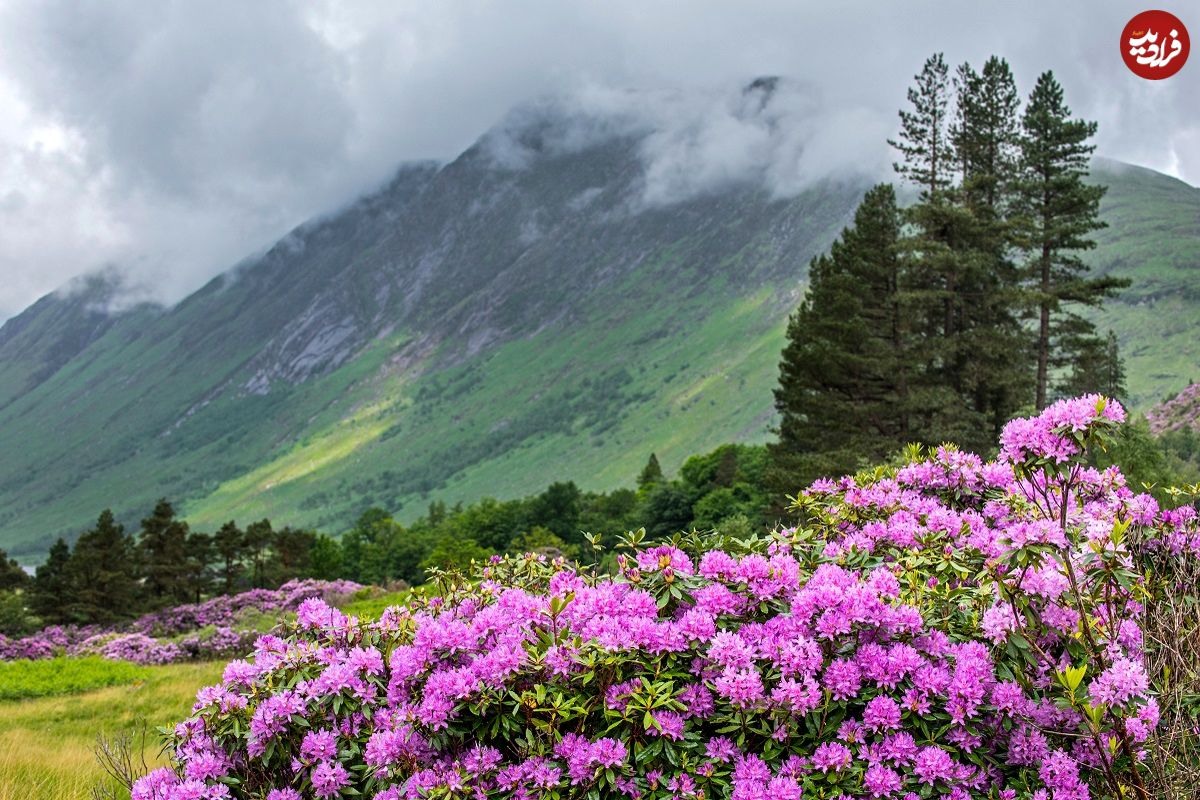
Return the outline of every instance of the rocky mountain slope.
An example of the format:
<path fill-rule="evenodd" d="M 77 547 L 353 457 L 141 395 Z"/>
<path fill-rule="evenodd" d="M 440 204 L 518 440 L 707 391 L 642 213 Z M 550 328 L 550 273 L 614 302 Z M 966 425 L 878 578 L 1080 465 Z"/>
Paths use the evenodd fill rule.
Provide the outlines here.
<path fill-rule="evenodd" d="M 0 544 L 30 562 L 58 535 L 73 536 L 105 506 L 132 522 L 161 495 L 180 500 L 191 523 L 202 528 L 261 516 L 336 531 L 372 503 L 414 516 L 432 499 L 453 501 L 525 493 L 565 477 L 598 489 L 629 483 L 652 450 L 672 469 L 686 456 L 728 440 L 762 441 L 769 432 L 772 388 L 786 317 L 800 296 L 808 260 L 827 246 L 848 219 L 868 182 L 864 179 L 815 180 L 782 196 L 757 181 L 730 180 L 670 202 L 646 202 L 645 132 L 622 127 L 587 137 L 565 135 L 566 120 L 547 114 L 516 129 L 490 133 L 450 164 L 408 164 L 381 190 L 336 213 L 302 226 L 264 254 L 247 260 L 170 309 L 146 304 L 113 310 L 123 288 L 114 275 L 97 275 L 46 297 L 0 328 Z M 1099 318 L 1118 332 L 1127 356 L 1135 404 L 1184 387 L 1200 358 L 1194 333 L 1200 314 L 1195 277 L 1200 266 L 1200 190 L 1147 170 L 1099 161 L 1095 178 L 1111 186 L 1103 211 L 1110 224 L 1092 258 L 1097 269 L 1130 276 L 1135 285 Z"/>

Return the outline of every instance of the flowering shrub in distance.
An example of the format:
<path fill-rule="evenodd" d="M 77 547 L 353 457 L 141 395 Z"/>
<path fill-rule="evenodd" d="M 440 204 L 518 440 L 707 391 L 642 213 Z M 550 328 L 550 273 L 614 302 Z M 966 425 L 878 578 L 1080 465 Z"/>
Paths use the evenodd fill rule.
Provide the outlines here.
<path fill-rule="evenodd" d="M 947 448 L 902 466 L 816 483 L 796 500 L 804 520 L 800 527 L 742 541 L 694 536 L 650 546 L 635 532 L 620 541 L 619 573 L 611 576 L 534 556 L 495 558 L 474 576 L 439 576 L 439 596 L 419 597 L 370 623 L 347 617 L 319 600 L 307 600 L 287 635 L 260 638 L 250 659 L 229 663 L 222 684 L 200 690 L 193 715 L 170 734 L 174 766 L 153 771 L 134 786 L 133 800 L 212 798 L 579 798 L 789 800 L 828 798 L 1087 800 L 1103 791 L 1139 796 L 1138 751 L 1157 723 L 1158 709 L 1143 667 L 1136 575 L 1125 544 L 1132 530 L 1160 531 L 1179 558 L 1195 558 L 1194 519 L 1160 513 L 1151 499 L 1130 492 L 1117 470 L 1095 471 L 1083 459 L 1124 417 L 1119 405 L 1094 396 L 1065 401 L 1006 428 L 997 463 Z"/>
<path fill-rule="evenodd" d="M 12 640 L 0 634 L 0 661 L 23 659 L 37 660 L 62 655 L 82 656 L 93 655 L 140 664 L 159 664 L 191 660 L 229 658 L 249 651 L 260 634 L 255 617 L 297 610 L 305 600 L 319 597 L 327 600 L 352 594 L 364 587 L 349 581 L 293 580 L 276 589 L 255 589 L 233 595 L 218 596 L 203 602 L 164 609 L 111 628 L 96 626 L 52 626 L 26 637 Z"/>

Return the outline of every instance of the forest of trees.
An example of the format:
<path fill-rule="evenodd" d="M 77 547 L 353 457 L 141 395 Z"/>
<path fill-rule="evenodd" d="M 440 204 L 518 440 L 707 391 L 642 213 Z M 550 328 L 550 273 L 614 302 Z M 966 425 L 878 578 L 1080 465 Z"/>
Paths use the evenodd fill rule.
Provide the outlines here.
<path fill-rule="evenodd" d="M 766 447 L 730 444 L 686 460 L 675 479 L 665 477 L 656 456 L 651 454 L 634 488 L 588 493 L 572 482 L 557 482 L 536 495 L 510 500 L 485 498 L 468 505 L 433 502 L 424 516 L 408 524 L 397 521 L 384 509 L 370 508 L 339 538 L 291 527 L 275 528 L 265 518 L 241 528 L 232 520 L 210 534 L 190 530 L 167 500 L 160 500 L 135 534 L 127 533 L 108 510 L 71 545 L 61 539 L 52 546 L 47 559 L 32 578 L 0 551 L 0 633 L 12 635 L 42 624 L 114 622 L 160 608 L 257 587 L 275 587 L 292 578 L 349 579 L 377 585 L 421 584 L 430 567 L 453 568 L 498 552 L 530 551 L 569 556 L 581 555 L 586 532 L 612 534 L 644 526 L 651 536 L 668 536 L 680 530 L 716 528 L 746 535 L 771 523 L 763 482 L 767 462 Z"/>
<path fill-rule="evenodd" d="M 1096 123 L 1073 119 L 1053 73 L 1042 73 L 1023 107 L 1007 62 L 992 56 L 979 71 L 964 63 L 952 77 L 941 54 L 929 57 L 908 94 L 910 107 L 900 112 L 900 135 L 890 142 L 900 156 L 895 168 L 916 201 L 902 207 L 892 184 L 880 184 L 866 194 L 851 224 L 827 253 L 811 262 L 808 294 L 790 321 L 775 400 L 780 416 L 778 441 L 771 446 L 771 484 L 780 497 L 822 475 L 842 474 L 886 457 L 907 443 L 953 442 L 981 453 L 992 447 L 1003 424 L 1018 413 L 1041 408 L 1057 397 L 1096 391 L 1120 398 L 1126 389 L 1115 337 L 1101 335 L 1080 311 L 1098 305 L 1126 284 L 1111 277 L 1090 277 L 1080 255 L 1095 245 L 1089 236 L 1104 225 L 1097 216 L 1104 187 L 1085 184 Z"/>
<path fill-rule="evenodd" d="M 177 518 L 173 505 L 164 498 L 141 523 L 136 535 L 127 532 L 108 509 L 101 512 L 94 526 L 81 533 L 72 546 L 60 538 L 51 547 L 46 560 L 32 577 L 0 552 L 0 633 L 11 634 L 38 624 L 110 623 L 158 609 L 244 589 L 274 587 L 295 577 L 336 577 L 336 560 L 321 562 L 324 555 L 338 545 L 327 536 L 293 528 L 274 529 L 268 519 L 252 523 L 243 530 L 231 521 L 213 534 L 191 531 L 187 523 Z"/>

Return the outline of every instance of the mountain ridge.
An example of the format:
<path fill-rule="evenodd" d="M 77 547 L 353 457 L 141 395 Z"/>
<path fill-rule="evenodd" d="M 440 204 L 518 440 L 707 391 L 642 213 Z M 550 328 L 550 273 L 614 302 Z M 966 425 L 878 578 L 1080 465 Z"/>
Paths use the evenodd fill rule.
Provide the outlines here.
<path fill-rule="evenodd" d="M 487 135 L 451 163 L 405 165 L 378 192 L 302 226 L 170 308 L 138 304 L 103 318 L 94 314 L 97 302 L 112 302 L 114 287 L 40 300 L 0 328 L 0 479 L 0 546 L 26 561 L 36 560 L 56 535 L 71 537 L 107 505 L 131 523 L 161 495 L 180 501 L 188 519 L 201 528 L 258 516 L 338 530 L 371 503 L 412 517 L 429 501 L 522 494 L 564 477 L 598 489 L 626 484 L 653 449 L 667 467 L 726 440 L 763 441 L 773 414 L 770 393 L 787 315 L 799 299 L 809 258 L 824 250 L 849 219 L 868 179 L 819 179 L 789 198 L 750 182 L 733 181 L 669 204 L 645 204 L 642 135 L 623 129 L 563 146 L 543 134 L 524 141 L 521 164 L 496 162 Z M 1200 236 L 1186 220 L 1200 218 L 1200 191 L 1147 170 L 1097 160 L 1097 178 L 1113 185 L 1104 209 L 1113 222 L 1093 259 L 1099 270 L 1132 276 L 1135 286 L 1098 316 L 1131 349 L 1130 368 L 1145 396 L 1184 385 L 1183 369 L 1160 365 L 1194 358 L 1178 332 L 1168 339 L 1181 350 L 1169 361 L 1141 331 L 1200 264 Z M 1173 246 L 1147 261 L 1151 233 L 1168 231 Z M 1195 323 L 1200 299 L 1179 312 Z"/>

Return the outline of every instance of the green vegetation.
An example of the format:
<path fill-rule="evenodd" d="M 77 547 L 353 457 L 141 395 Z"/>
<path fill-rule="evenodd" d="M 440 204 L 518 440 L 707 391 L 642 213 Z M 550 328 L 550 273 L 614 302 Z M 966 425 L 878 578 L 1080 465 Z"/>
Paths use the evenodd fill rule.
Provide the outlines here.
<path fill-rule="evenodd" d="M 791 319 L 774 400 L 780 413 L 779 440 L 771 444 L 772 482 L 783 496 L 819 476 L 852 472 L 860 464 L 883 458 L 910 441 L 930 440 L 932 419 L 918 420 L 918 412 L 947 403 L 930 404 L 928 395 L 915 402 L 920 355 L 915 351 L 908 323 L 912 302 L 902 285 L 901 216 L 892 186 L 880 185 L 867 192 L 853 223 L 833 245 L 830 254 L 817 257 L 810 266 L 810 287 L 801 305 Z M 928 390 L 939 389 L 935 380 L 926 380 Z"/>
<path fill-rule="evenodd" d="M 377 619 L 389 607 L 403 604 L 408 598 L 410 593 L 406 591 L 398 591 L 379 594 L 372 594 L 342 605 L 340 608 L 345 614 L 363 619 Z"/>
<path fill-rule="evenodd" d="M 950 74 L 940 53 L 929 58 L 908 94 L 911 109 L 901 111 L 896 170 L 920 192 L 917 201 L 901 211 L 890 184 L 872 188 L 829 253 L 812 260 L 808 293 L 789 324 L 775 399 L 780 416 L 779 440 L 771 445 L 772 483 L 781 496 L 822 476 L 845 474 L 914 442 L 933 445 L 948 441 L 984 453 L 1005 423 L 1024 407 L 1044 408 L 1051 398 L 1097 392 L 1124 399 L 1124 373 L 1115 336 L 1102 337 L 1080 310 L 1098 307 L 1128 282 L 1110 276 L 1092 277 L 1080 254 L 1096 246 L 1090 235 L 1103 226 L 1097 215 L 1104 187 L 1084 183 L 1096 124 L 1073 119 L 1052 72 L 1042 73 L 1020 117 L 1017 90 L 1007 62 L 992 56 L 979 74 L 967 63 L 959 67 L 952 98 Z"/>
<path fill-rule="evenodd" d="M 137 675 L 109 686 L 71 695 L 0 701 L 0 800 L 14 800 L 37 797 L 86 800 L 96 784 L 109 785 L 94 753 L 97 735 L 114 736 L 133 728 L 140 718 L 151 727 L 144 754 L 152 764 L 162 763 L 152 728 L 171 724 L 188 713 L 198 688 L 219 681 L 223 664 L 180 664 L 137 669 Z"/>
<path fill-rule="evenodd" d="M 37 571 L 29 591 L 0 591 L 0 623 L 10 617 L 9 635 L 26 634 L 47 623 L 110 623 L 173 604 L 171 583 L 155 579 L 160 564 L 173 574 L 188 575 L 186 603 L 233 590 L 278 586 L 291 578 L 349 579 L 375 586 L 420 586 L 430 568 L 451 569 L 503 552 L 537 552 L 552 557 L 578 557 L 587 543 L 586 534 L 621 533 L 644 525 L 654 536 L 668 536 L 682 530 L 718 528 L 746 535 L 763 529 L 780 519 L 764 492 L 767 457 L 764 446 L 727 444 L 686 460 L 675 479 L 668 479 L 651 453 L 635 487 L 588 493 L 569 481 L 555 482 L 537 494 L 504 502 L 487 496 L 469 505 L 432 502 L 425 514 L 410 522 L 400 522 L 384 508 L 370 508 L 340 538 L 287 528 L 275 530 L 269 520 L 259 520 L 242 530 L 232 521 L 222 526 L 215 536 L 198 533 L 174 518 L 171 504 L 162 499 L 134 538 L 112 522 L 110 511 L 102 512 L 96 526 L 81 537 L 74 550 L 60 540 Z M 349 612 L 374 616 L 403 596 L 403 591 L 379 598 L 368 592 Z M 177 560 L 163 563 L 145 555 L 158 549 L 178 552 Z M 245 618 L 241 627 L 266 630 L 271 620 Z M 154 585 L 169 589 L 156 595 Z"/>
<path fill-rule="evenodd" d="M 607 491 L 626 484 L 653 450 L 666 471 L 675 472 L 687 457 L 730 441 L 764 443 L 775 420 L 770 397 L 788 318 L 803 288 L 808 259 L 828 248 L 866 186 L 819 185 L 786 202 L 734 189 L 675 208 L 628 216 L 617 213 L 625 176 L 636 175 L 635 144 L 612 144 L 536 164 L 520 174 L 490 174 L 466 157 L 438 178 L 444 194 L 424 195 L 419 224 L 407 204 L 433 171 L 409 173 L 379 195 L 299 232 L 262 259 L 209 285 L 169 312 L 141 307 L 112 319 L 95 312 L 113 293 L 101 280 L 44 300 L 5 326 L 0 344 L 0 546 L 27 565 L 42 561 L 57 536 L 72 541 L 106 506 L 129 529 L 163 496 L 171 497 L 193 529 L 213 533 L 229 520 L 259 520 L 330 532 L 347 529 L 366 507 L 383 506 L 406 524 L 424 514 L 430 502 L 521 497 L 568 476 L 586 491 Z M 1200 261 L 1200 190 L 1150 171 L 1099 160 L 1090 180 L 1109 187 L 1099 207 L 1105 228 L 1085 258 L 1095 274 L 1132 278 L 1131 288 L 1085 316 L 1116 336 L 1126 363 L 1130 405 L 1142 410 L 1195 379 L 1200 350 L 1194 268 Z M 395 329 L 371 331 L 344 361 L 306 376 L 249 384 L 292 363 L 274 348 L 311 307 L 327 310 L 329 319 L 384 320 Z M 401 307 L 418 270 L 408 268 L 437 253 L 433 242 L 452 247 L 415 310 Z M 532 248 L 515 235 L 535 208 L 550 232 Z M 503 189 L 512 200 L 469 214 L 460 198 L 489 198 Z M 603 190 L 587 214 L 569 210 L 567 201 L 594 186 Z M 397 243 L 395 231 L 429 227 L 429 237 Z M 373 294 L 381 279 L 397 287 L 387 307 Z M 469 317 L 482 308 L 496 313 L 490 328 Z"/>
<path fill-rule="evenodd" d="M 38 567 L 32 582 L 19 567 L 0 574 L 0 634 L 19 637 L 47 624 L 110 624 L 148 612 L 199 601 L 216 594 L 230 594 L 249 588 L 275 588 L 294 578 L 332 578 L 343 572 L 340 547 L 326 536 L 285 527 L 276 531 L 268 520 L 255 521 L 243 531 L 231 520 L 212 535 L 190 530 L 188 524 L 177 519 L 171 503 L 161 498 L 135 535 L 126 533 L 107 508 L 101 512 L 95 525 L 80 536 L 72 549 L 62 538 L 55 542 L 46 561 Z"/>
<path fill-rule="evenodd" d="M 24 660 L 0 662 L 0 700 L 12 700 L 77 693 L 114 685 L 128 685 L 146 679 L 147 668 L 97 657 L 71 658 L 67 656 L 33 661 Z"/>
<path fill-rule="evenodd" d="M 367 584 L 385 585 L 399 580 L 413 586 L 424 582 L 428 568 L 454 569 L 502 552 L 539 552 L 551 557 L 579 555 L 587 545 L 586 534 L 618 534 L 643 526 L 652 536 L 663 537 L 688 529 L 709 530 L 716 528 L 742 536 L 761 530 L 776 520 L 765 492 L 766 449 L 760 446 L 725 444 L 706 454 L 690 457 L 673 480 L 662 475 L 653 454 L 642 471 L 637 489 L 624 488 L 605 493 L 581 491 L 573 482 L 556 482 L 538 494 L 504 502 L 488 496 L 472 504 L 447 508 L 443 503 L 432 503 L 426 514 L 409 523 L 401 523 L 380 507 L 364 512 L 354 527 L 340 537 L 342 576 Z M 368 598 L 362 608 L 381 610 L 393 600 L 377 606 Z"/>

